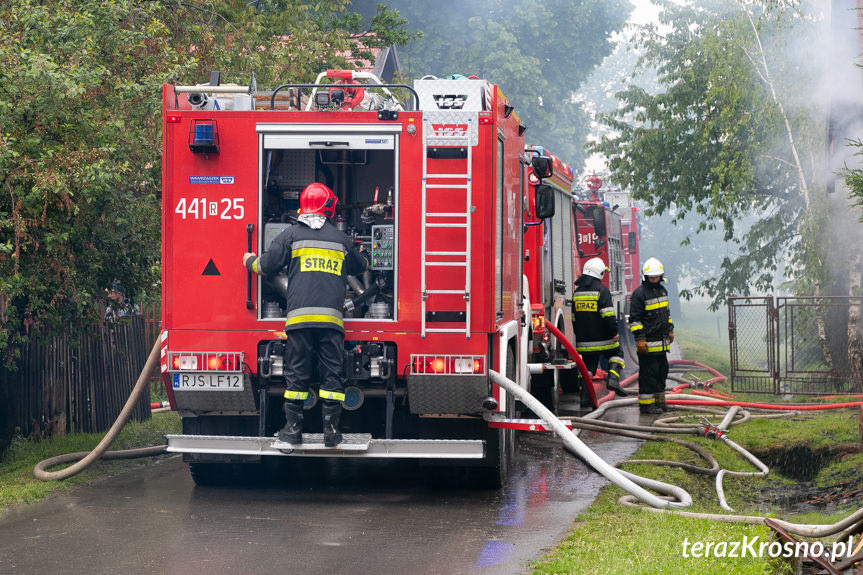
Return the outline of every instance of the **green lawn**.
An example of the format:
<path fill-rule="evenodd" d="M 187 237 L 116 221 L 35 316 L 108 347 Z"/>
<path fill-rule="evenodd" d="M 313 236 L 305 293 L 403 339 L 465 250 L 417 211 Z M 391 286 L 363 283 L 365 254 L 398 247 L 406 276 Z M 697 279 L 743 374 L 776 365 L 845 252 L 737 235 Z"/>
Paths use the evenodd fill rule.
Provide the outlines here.
<path fill-rule="evenodd" d="M 742 557 L 692 556 L 692 542 L 743 542 L 744 538 L 770 541 L 772 532 L 764 525 L 719 522 L 630 508 L 616 502 L 625 492 L 614 484 L 602 488 L 596 502 L 574 519 L 572 531 L 558 547 L 531 565 L 534 574 L 655 574 L 744 575 L 793 573 L 793 564 L 781 559 Z M 834 453 L 812 480 L 812 489 L 859 480 L 863 454 L 858 451 L 861 439 L 857 426 L 858 410 L 845 409 L 800 414 L 780 419 L 756 419 L 732 427 L 728 437 L 752 451 L 768 454 L 777 449 L 804 446 L 815 452 Z M 730 369 L 726 314 L 708 312 L 705 306 L 684 302 L 681 319 L 675 318 L 675 334 L 685 358 L 698 361 L 728 376 Z M 799 482 L 772 470 L 766 478 L 726 477 L 723 484 L 728 503 L 740 514 L 773 516 L 797 523 L 833 523 L 858 509 L 853 502 L 832 515 L 823 512 L 794 515 L 763 502 L 764 494 L 801 489 Z M 713 476 L 697 475 L 678 468 L 627 462 L 622 469 L 685 488 L 694 499 L 690 511 L 727 514 L 719 505 Z M 707 467 L 706 461 L 692 451 L 672 443 L 656 441 L 645 443 L 631 459 L 658 459 L 678 461 Z M 754 467 L 722 442 L 687 436 L 681 438 L 700 445 L 712 454 L 723 468 L 741 471 L 755 471 Z M 757 394 L 737 397 L 744 401 L 775 402 L 778 398 Z M 728 382 L 715 386 L 718 391 L 731 392 Z M 694 373 L 702 380 L 712 377 L 706 372 Z M 701 416 L 693 415 L 691 421 L 697 421 Z"/>

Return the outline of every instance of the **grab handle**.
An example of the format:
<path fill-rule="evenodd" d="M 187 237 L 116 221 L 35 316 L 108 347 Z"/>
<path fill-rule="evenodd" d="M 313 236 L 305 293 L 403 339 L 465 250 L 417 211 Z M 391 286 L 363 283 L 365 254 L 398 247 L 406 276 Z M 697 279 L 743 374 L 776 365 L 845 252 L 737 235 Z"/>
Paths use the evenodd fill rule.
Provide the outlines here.
<path fill-rule="evenodd" d="M 246 305 L 247 309 L 251 310 L 254 308 L 252 300 L 252 272 L 249 270 L 247 278 L 247 296 Z M 247 224 L 247 234 L 248 238 L 247 247 L 247 252 L 252 253 L 252 247 L 254 224 Z"/>

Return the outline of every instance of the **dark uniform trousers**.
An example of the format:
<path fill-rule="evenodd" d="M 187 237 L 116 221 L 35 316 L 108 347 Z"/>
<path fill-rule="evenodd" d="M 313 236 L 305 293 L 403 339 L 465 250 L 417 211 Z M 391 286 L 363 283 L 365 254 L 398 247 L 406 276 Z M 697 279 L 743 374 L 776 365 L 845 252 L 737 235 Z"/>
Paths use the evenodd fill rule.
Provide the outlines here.
<path fill-rule="evenodd" d="M 639 374 L 638 378 L 639 388 L 639 396 L 651 398 L 658 394 L 664 394 L 667 379 L 669 371 L 669 365 L 667 356 L 665 352 L 657 353 L 638 355 L 639 365 Z"/>
<path fill-rule="evenodd" d="M 292 392 L 296 392 L 295 399 L 304 399 L 313 376 L 313 371 L 316 361 L 320 380 L 319 395 L 323 398 L 344 401 L 344 335 L 340 330 L 327 328 L 305 328 L 292 330 L 287 333 L 286 347 L 284 355 L 284 374 L 286 382 L 286 398 Z"/>

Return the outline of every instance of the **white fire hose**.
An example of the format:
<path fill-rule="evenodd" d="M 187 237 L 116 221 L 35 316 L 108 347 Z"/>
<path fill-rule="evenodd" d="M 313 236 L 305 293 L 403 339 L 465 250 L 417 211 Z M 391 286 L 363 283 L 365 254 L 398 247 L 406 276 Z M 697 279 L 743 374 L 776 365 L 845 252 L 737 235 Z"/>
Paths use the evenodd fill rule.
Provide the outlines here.
<path fill-rule="evenodd" d="M 690 507 L 692 502 L 690 495 L 684 489 L 662 482 L 642 477 L 617 469 L 606 462 L 588 447 L 550 411 L 535 398 L 514 382 L 490 369 L 489 374 L 492 381 L 512 394 L 528 408 L 544 420 L 563 441 L 566 447 L 581 458 L 610 481 L 649 505 L 659 509 L 681 509 Z M 665 500 L 644 489 L 645 487 L 672 496 L 677 501 Z"/>
<path fill-rule="evenodd" d="M 611 466 L 590 449 L 550 411 L 520 386 L 498 373 L 490 370 L 491 380 L 512 394 L 542 419 L 563 441 L 568 450 L 580 457 L 594 469 L 630 494 L 622 496 L 617 502 L 625 505 L 655 512 L 671 512 L 682 516 L 717 521 L 762 524 L 765 518 L 756 516 L 687 512 L 681 510 L 691 505 L 691 497 L 684 489 L 658 481 L 649 479 L 620 470 Z M 863 507 L 847 517 L 833 524 L 796 524 L 771 517 L 773 522 L 790 533 L 806 537 L 817 538 L 839 534 L 838 539 L 856 533 L 863 521 Z M 768 469 L 761 461 L 737 444 L 722 436 L 723 441 L 737 451 L 758 468 L 759 472 L 737 472 L 726 470 L 718 475 L 717 484 L 721 493 L 721 475 L 741 475 L 762 476 L 767 474 Z M 607 402 L 586 417 L 598 418 L 606 408 L 635 403 L 635 397 Z M 719 426 L 726 429 L 737 413 L 737 410 L 730 410 Z M 646 487 L 673 497 L 676 501 L 658 497 L 639 486 Z M 650 507 L 637 506 L 636 499 L 646 503 Z M 724 501 L 724 494 L 720 493 L 720 499 Z"/>

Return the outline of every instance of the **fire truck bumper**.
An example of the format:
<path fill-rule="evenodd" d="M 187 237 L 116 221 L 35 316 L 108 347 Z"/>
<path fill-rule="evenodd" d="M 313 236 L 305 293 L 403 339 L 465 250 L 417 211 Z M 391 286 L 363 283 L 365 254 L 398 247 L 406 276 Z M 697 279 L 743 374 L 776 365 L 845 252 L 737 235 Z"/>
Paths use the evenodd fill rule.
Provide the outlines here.
<path fill-rule="evenodd" d="M 345 434 L 343 443 L 334 447 L 324 447 L 322 434 L 303 434 L 303 444 L 288 444 L 280 442 L 275 437 L 250 437 L 187 435 L 166 435 L 167 451 L 173 453 L 221 456 L 277 456 L 338 457 L 440 459 L 483 459 L 485 450 L 485 441 L 479 440 L 376 439 L 372 439 L 368 434 Z"/>

